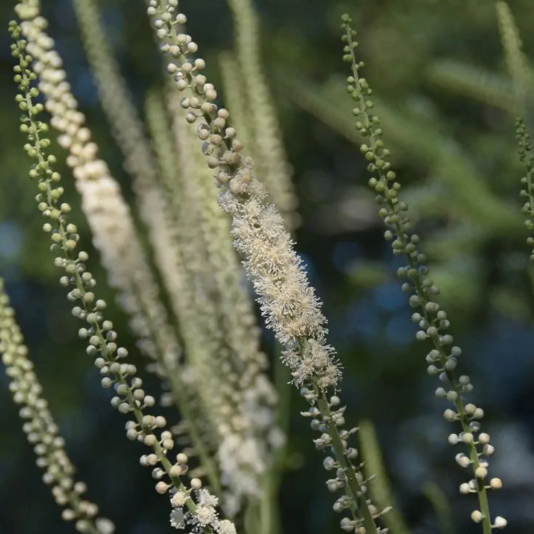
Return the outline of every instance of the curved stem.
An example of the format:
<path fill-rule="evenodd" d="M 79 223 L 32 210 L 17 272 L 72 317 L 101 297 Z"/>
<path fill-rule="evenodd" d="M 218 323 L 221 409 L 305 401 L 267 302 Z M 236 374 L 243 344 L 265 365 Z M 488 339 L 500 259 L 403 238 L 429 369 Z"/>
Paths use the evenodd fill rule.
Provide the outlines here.
<path fill-rule="evenodd" d="M 382 148 L 382 143 L 378 144 L 378 137 L 375 123 L 371 121 L 366 109 L 373 106 L 365 101 L 363 87 L 358 70 L 358 64 L 354 52 L 355 45 L 351 27 L 347 25 L 345 34 L 348 47 L 350 51 L 353 83 L 358 95 L 359 113 L 363 116 L 365 130 L 368 134 L 370 142 L 370 153 L 377 154 Z M 399 248 L 407 259 L 410 270 L 415 292 L 419 300 L 418 308 L 431 326 L 437 321 L 435 317 L 431 317 L 426 308 L 429 300 L 422 284 L 422 276 L 412 254 L 407 251 L 408 241 L 401 222 L 398 217 L 391 222 L 401 246 Z M 491 534 L 492 526 L 488 498 L 485 484 L 483 479 L 476 476 L 476 471 L 480 466 L 477 442 L 468 443 L 468 446 L 471 462 L 475 476 L 478 498 L 482 515 L 483 534 Z M 458 418 L 465 433 L 471 433 L 468 416 L 461 395 L 463 388 L 455 381 L 453 371 L 445 370 L 445 376 L 451 390 L 456 393 L 455 405 L 458 413 Z M 381 165 L 375 165 L 386 202 L 392 213 L 396 213 L 398 206 L 396 200 L 396 195 L 389 196 L 390 189 L 386 172 L 387 168 L 383 161 Z M 439 361 L 444 364 L 449 358 L 439 337 L 438 329 L 436 327 L 436 333 L 429 336 L 435 348 L 439 353 Z"/>

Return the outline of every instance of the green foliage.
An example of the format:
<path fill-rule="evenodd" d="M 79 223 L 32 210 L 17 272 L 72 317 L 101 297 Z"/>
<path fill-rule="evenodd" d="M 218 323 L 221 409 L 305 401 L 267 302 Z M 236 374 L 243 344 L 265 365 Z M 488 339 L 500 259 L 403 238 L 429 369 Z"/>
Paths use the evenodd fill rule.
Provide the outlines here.
<path fill-rule="evenodd" d="M 376 105 L 383 109 L 383 123 L 387 138 L 391 141 L 394 152 L 399 154 L 401 163 L 409 161 L 428 168 L 446 189 L 447 193 L 453 195 L 455 202 L 453 206 L 441 206 L 453 217 L 469 218 L 491 231 L 504 233 L 517 232 L 519 220 L 516 210 L 499 199 L 488 187 L 469 158 L 454 141 L 441 134 L 435 127 L 427 124 L 405 110 L 398 110 L 375 98 Z M 343 93 L 341 81 L 331 81 L 322 89 L 307 80 L 292 78 L 288 75 L 279 73 L 277 78 L 294 102 L 312 113 L 344 136 L 350 141 L 359 146 L 363 138 L 354 129 L 353 122 L 347 113 L 342 99 Z M 422 208 L 432 209 L 430 202 L 420 202 Z"/>
<path fill-rule="evenodd" d="M 476 66 L 449 59 L 445 59 L 436 62 L 428 69 L 427 76 L 429 83 L 434 84 L 446 90 L 457 94 L 503 110 L 515 114 L 515 101 L 512 84 L 504 77 Z"/>
<path fill-rule="evenodd" d="M 445 494 L 438 484 L 434 482 L 426 482 L 423 488 L 423 492 L 432 505 L 438 518 L 441 534 L 455 534 L 456 530 L 454 524 L 454 520 L 450 504 Z"/>
<path fill-rule="evenodd" d="M 382 456 L 380 447 L 374 426 L 370 421 L 365 420 L 359 423 L 359 435 L 366 477 L 372 481 L 370 485 L 370 492 L 374 500 L 380 507 L 385 508 L 389 506 L 394 507 L 384 517 L 384 522 L 392 534 L 409 534 L 410 532 L 402 515 L 396 507 L 391 492 L 390 484 Z"/>
<path fill-rule="evenodd" d="M 514 17 L 507 3 L 499 0 L 496 4 L 497 14 L 502 43 L 505 53 L 506 61 L 509 74 L 513 82 L 515 93 L 516 109 L 530 121 L 531 110 L 533 103 L 530 95 L 534 85 L 534 74 L 528 63 L 528 60 L 523 51 L 523 46 Z"/>

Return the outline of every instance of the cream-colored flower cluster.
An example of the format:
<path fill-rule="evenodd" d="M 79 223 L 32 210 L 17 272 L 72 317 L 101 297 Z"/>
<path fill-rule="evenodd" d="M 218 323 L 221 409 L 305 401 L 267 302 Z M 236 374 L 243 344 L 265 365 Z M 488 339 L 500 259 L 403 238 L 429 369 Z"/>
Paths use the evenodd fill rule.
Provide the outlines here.
<path fill-rule="evenodd" d="M 267 191 L 255 176 L 253 161 L 241 154 L 243 146 L 234 127 L 229 125 L 229 111 L 216 105 L 217 91 L 202 73 L 206 63 L 200 58 L 194 56 L 199 48 L 190 36 L 179 31 L 187 17 L 178 11 L 178 0 L 149 0 L 148 12 L 160 43 L 160 49 L 167 58 L 168 70 L 178 90 L 187 93 L 185 99 L 185 123 L 196 126 L 196 133 L 209 168 L 216 169 L 216 182 L 220 190 L 219 200 L 222 207 L 232 218 L 231 232 L 234 237 L 234 246 L 242 254 L 246 271 L 258 295 L 262 313 L 267 323 L 285 349 L 285 361 L 290 366 L 294 380 L 301 387 L 301 394 L 314 406 L 306 416 L 313 417 L 312 428 L 322 433 L 316 443 L 317 449 L 332 452 L 331 463 L 337 474 L 329 483 L 333 491 L 341 490 L 346 494 L 336 501 L 335 510 L 350 514 L 341 521 L 341 527 L 348 531 L 376 533 L 382 531 L 374 522 L 382 513 L 368 502 L 366 481 L 352 461 L 358 454 L 348 444 L 348 439 L 357 429 L 343 430 L 337 428 L 344 425 L 343 408 L 336 407 L 338 403 L 327 400 L 326 389 L 338 387 L 341 375 L 334 351 L 326 342 L 326 320 L 320 310 L 320 303 L 308 282 L 304 266 L 294 249 L 294 244 L 284 226 L 282 218 L 275 207 L 267 203 Z"/>
<path fill-rule="evenodd" d="M 75 480 L 75 469 L 65 450 L 65 441 L 59 434 L 58 426 L 53 417 L 46 400 L 43 396 L 43 389 L 37 377 L 20 329 L 16 321 L 14 310 L 10 306 L 8 297 L 4 290 L 4 282 L 0 278 L 0 353 L 10 381 L 10 388 L 15 404 L 20 406 L 20 416 L 24 420 L 23 429 L 37 456 L 37 466 L 45 470 L 43 481 L 52 488 L 52 493 L 57 504 L 63 508 L 62 516 L 65 521 L 74 521 L 78 532 L 92 534 L 113 534 L 114 526 L 110 520 L 99 516 L 99 506 L 81 497 L 87 490 L 86 483 Z"/>
<path fill-rule="evenodd" d="M 198 328 L 205 346 L 196 351 L 190 362 L 199 379 L 205 382 L 204 387 L 199 386 L 199 395 L 203 397 L 214 425 L 220 436 L 218 455 L 223 483 L 231 489 L 223 501 L 227 512 L 236 511 L 242 498 L 259 498 L 261 491 L 261 478 L 268 468 L 272 457 L 272 447 L 280 443 L 280 433 L 274 426 L 273 406 L 276 401 L 276 395 L 265 374 L 266 360 L 259 347 L 259 332 L 248 293 L 243 286 L 242 268 L 232 246 L 230 235 L 230 221 L 218 204 L 212 177 L 196 139 L 196 132 L 184 119 L 189 109 L 196 105 L 195 100 L 179 99 L 179 95 L 173 87 L 168 99 L 173 121 L 173 131 L 176 142 L 176 159 L 170 162 L 169 174 L 175 177 L 171 186 L 177 218 L 176 224 L 181 228 L 188 226 L 188 235 L 183 235 L 180 248 L 187 259 L 187 268 L 190 285 L 196 289 L 189 299 L 199 320 Z M 176 160 L 180 166 L 180 173 L 175 171 Z M 219 373 L 209 372 L 216 365 Z"/>

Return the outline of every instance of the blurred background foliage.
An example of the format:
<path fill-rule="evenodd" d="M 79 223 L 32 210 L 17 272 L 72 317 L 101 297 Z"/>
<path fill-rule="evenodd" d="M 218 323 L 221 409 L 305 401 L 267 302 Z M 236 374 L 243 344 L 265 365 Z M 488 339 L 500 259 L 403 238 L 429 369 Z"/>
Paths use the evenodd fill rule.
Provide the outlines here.
<path fill-rule="evenodd" d="M 451 317 L 456 338 L 464 348 L 463 370 L 473 377 L 477 401 L 486 409 L 488 427 L 497 448 L 492 473 L 502 478 L 506 489 L 493 495 L 495 513 L 509 518 L 509 534 L 532 532 L 534 525 L 534 313 L 533 281 L 518 195 L 522 173 L 514 140 L 514 114 L 511 83 L 506 74 L 493 3 L 474 0 L 256 0 L 261 19 L 264 62 L 274 93 L 300 199 L 301 225 L 295 236 L 330 321 L 332 343 L 338 348 L 345 368 L 344 395 L 351 421 L 373 420 L 392 485 L 392 496 L 413 533 L 476 532 L 469 518 L 475 498 L 459 496 L 458 485 L 465 480 L 446 441 L 448 428 L 441 416 L 443 405 L 433 397 L 433 382 L 426 377 L 423 348 L 416 345 L 410 311 L 394 272 L 399 263 L 381 237 L 383 232 L 367 182 L 365 162 L 355 144 L 358 140 L 352 124 L 351 103 L 345 92 L 338 25 L 340 13 L 349 12 L 359 30 L 360 54 L 376 98 L 375 102 L 420 234 Z M 121 417 L 109 408 L 109 397 L 99 386 L 96 372 L 86 356 L 43 236 L 18 125 L 7 25 L 14 2 L 0 2 L 0 155 L 0 268 L 46 392 L 67 441 L 68 451 L 105 515 L 116 521 L 120 534 L 153 534 L 169 532 L 167 503 L 152 490 L 148 474 L 138 466 L 139 447 L 124 440 Z M 9 394 L 5 376 L 0 372 L 0 533 L 5 534 L 68 533 L 73 527 L 62 522 L 57 507 L 43 484 Z M 289 444 L 290 455 L 280 498 L 285 534 L 324 534 L 339 531 L 307 422 L 298 416 L 301 400 L 295 397 Z M 70 0 L 48 0 L 41 2 L 78 99 L 106 159 L 130 199 L 130 182 L 110 133 L 83 50 Z M 109 36 L 140 110 L 149 89 L 163 81 L 142 0 L 105 0 L 100 3 Z M 231 15 L 224 0 L 183 0 L 182 6 L 214 81 L 220 81 L 217 56 L 233 47 Z M 510 0 L 528 54 L 534 58 L 534 13 L 531 0 Z M 130 336 L 124 315 L 114 306 L 109 311 L 123 337 Z M 79 210 L 74 210 L 84 243 L 88 248 L 91 236 Z M 65 179 L 70 204 L 80 205 L 71 182 Z M 89 267 L 104 286 L 105 274 L 96 263 Z M 110 288 L 100 288 L 105 299 L 114 299 Z"/>

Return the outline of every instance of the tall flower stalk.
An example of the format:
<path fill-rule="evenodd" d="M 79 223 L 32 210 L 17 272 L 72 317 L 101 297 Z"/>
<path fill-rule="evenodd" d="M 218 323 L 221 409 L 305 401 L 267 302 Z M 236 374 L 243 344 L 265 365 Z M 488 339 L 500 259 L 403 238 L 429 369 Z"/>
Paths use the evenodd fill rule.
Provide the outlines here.
<path fill-rule="evenodd" d="M 503 483 L 497 478 L 488 479 L 488 458 L 494 451 L 488 433 L 481 433 L 480 421 L 484 416 L 483 410 L 473 404 L 465 402 L 464 396 L 474 390 L 470 378 L 465 375 L 457 376 L 456 369 L 462 350 L 453 344 L 454 338 L 448 333 L 450 322 L 447 314 L 436 301 L 439 289 L 430 278 L 425 256 L 419 250 L 419 236 L 411 232 L 411 224 L 407 215 L 408 205 L 400 199 L 399 192 L 401 187 L 389 161 L 390 152 L 384 145 L 380 120 L 372 111 L 374 106 L 370 97 L 372 93 L 368 81 L 360 75 L 363 63 L 357 60 L 355 53 L 358 44 L 355 40 L 356 32 L 352 29 L 350 16 L 344 15 L 342 21 L 342 40 L 345 44 L 344 60 L 350 64 L 352 72 L 347 81 L 347 91 L 357 105 L 352 112 L 357 118 L 355 125 L 360 134 L 369 141 L 361 146 L 361 152 L 369 162 L 368 171 L 373 175 L 368 184 L 377 193 L 376 202 L 380 206 L 379 213 L 387 228 L 384 235 L 386 240 L 391 241 L 394 254 L 405 257 L 407 265 L 398 269 L 398 276 L 407 280 L 402 286 L 402 291 L 409 295 L 410 306 L 418 310 L 412 316 L 412 321 L 420 327 L 415 339 L 429 344 L 432 348 L 426 357 L 428 374 L 439 378 L 443 385 L 436 390 L 436 397 L 448 399 L 453 408 L 445 409 L 444 416 L 448 422 L 460 424 L 461 432 L 450 434 L 448 440 L 451 445 L 462 443 L 467 446 L 468 454 L 458 453 L 455 460 L 462 468 L 471 468 L 474 476 L 469 482 L 460 485 L 461 494 L 477 493 L 480 508 L 471 513 L 472 521 L 482 524 L 484 534 L 490 534 L 492 528 L 504 528 L 508 522 L 498 515 L 492 522 L 488 498 L 488 489 L 501 489 Z"/>
<path fill-rule="evenodd" d="M 96 81 L 100 98 L 114 137 L 124 157 L 125 167 L 132 179 L 136 202 L 141 219 L 148 231 L 149 240 L 154 252 L 157 266 L 172 303 L 180 298 L 180 293 L 183 286 L 182 271 L 177 268 L 180 252 L 177 248 L 174 229 L 175 225 L 170 213 L 170 199 L 165 197 L 161 178 L 158 174 L 158 167 L 149 143 L 144 126 L 125 81 L 120 74 L 120 68 L 114 56 L 96 6 L 94 0 L 75 0 L 74 5 L 87 56 Z"/>
<path fill-rule="evenodd" d="M 224 210 L 231 215 L 234 246 L 243 255 L 245 269 L 254 286 L 267 327 L 272 329 L 284 349 L 283 358 L 292 371 L 293 382 L 301 389 L 301 394 L 311 403 L 311 409 L 303 414 L 312 418 L 312 428 L 322 434 L 315 442 L 318 449 L 332 452 L 324 461 L 325 468 L 336 475 L 326 483 L 331 491 L 343 490 L 344 494 L 335 503 L 334 510 L 349 514 L 340 521 L 343 530 L 373 533 L 381 531 L 374 521 L 381 514 L 367 499 L 365 481 L 354 461 L 358 451 L 348 445 L 348 439 L 357 429 L 342 430 L 345 420 L 339 398 L 328 393 L 338 387 L 341 376 L 340 367 L 335 358 L 335 350 L 326 343 L 326 320 L 320 309 L 320 303 L 308 282 L 303 263 L 294 250 L 294 244 L 276 208 L 266 202 L 267 192 L 255 176 L 253 160 L 241 154 L 244 144 L 239 140 L 236 129 L 229 126 L 229 111 L 214 104 L 218 93 L 201 72 L 205 67 L 204 59 L 192 56 L 198 52 L 198 46 L 189 35 L 179 32 L 178 28 L 186 22 L 186 17 L 178 11 L 178 0 L 149 0 L 148 12 L 160 43 L 160 50 L 169 58 L 168 69 L 178 90 L 187 93 L 189 99 L 194 98 L 199 104 L 185 114 L 185 121 L 196 126 L 196 132 L 210 169 L 217 169 L 216 181 L 220 189 L 219 201 Z"/>
<path fill-rule="evenodd" d="M 127 85 L 120 73 L 120 68 L 113 54 L 100 18 L 94 0 L 75 0 L 74 5 L 88 59 L 97 84 L 99 95 L 114 137 L 125 158 L 125 168 L 132 177 L 136 202 L 142 220 L 148 231 L 151 243 L 154 249 L 157 264 L 162 272 L 163 280 L 171 292 L 175 286 L 174 271 L 168 260 L 170 254 L 176 254 L 172 237 L 166 217 L 167 210 L 157 174 L 157 166 L 152 154 L 143 123 L 140 118 Z"/>
<path fill-rule="evenodd" d="M 0 277 L 0 353 L 10 381 L 9 387 L 16 405 L 20 406 L 19 414 L 24 421 L 23 429 L 37 456 L 36 465 L 46 471 L 43 477 L 44 483 L 50 486 L 56 503 L 63 508 L 62 517 L 65 521 L 74 521 L 77 532 L 89 534 L 113 534 L 115 525 L 108 519 L 99 516 L 99 507 L 81 496 L 87 491 L 86 483 L 75 480 L 75 468 L 65 450 L 65 441 L 59 434 L 59 430 L 43 394 L 43 389 L 38 379 L 26 345 L 4 287 L 4 282 Z"/>
<path fill-rule="evenodd" d="M 64 271 L 61 284 L 72 288 L 67 296 L 74 305 L 71 313 L 85 325 L 80 331 L 80 336 L 88 341 L 87 354 L 95 358 L 95 364 L 102 376 L 102 387 L 114 389 L 115 395 L 111 401 L 112 406 L 130 418 L 126 426 L 127 439 L 141 442 L 150 449 L 150 453 L 141 457 L 141 465 L 153 468 L 152 475 L 157 481 L 156 492 L 170 496 L 172 507 L 171 524 L 177 528 L 182 528 L 187 524 L 203 533 L 236 534 L 235 526 L 229 520 L 220 520 L 216 508 L 218 499 L 203 488 L 200 479 L 192 479 L 188 487 L 184 476 L 187 472 L 188 457 L 180 452 L 173 461 L 169 456 L 175 447 L 172 433 L 165 429 L 167 422 L 163 416 L 148 414 L 156 403 L 155 398 L 145 392 L 135 366 L 124 362 L 128 355 L 127 349 L 119 345 L 117 334 L 111 322 L 105 318 L 106 302 L 95 295 L 94 289 L 96 281 L 85 265 L 89 256 L 84 250 L 76 253 L 80 237 L 75 228 L 69 221 L 70 205 L 60 200 L 64 189 L 60 186 L 61 176 L 53 169 L 57 158 L 46 153 L 51 141 L 45 137 L 48 130 L 48 125 L 37 118 L 45 107 L 36 101 L 40 93 L 33 83 L 37 77 L 31 68 L 33 58 L 28 52 L 27 42 L 21 37 L 22 31 L 18 23 L 12 23 L 11 30 L 14 43 L 12 51 L 19 63 L 16 69 L 15 81 L 19 87 L 17 101 L 22 112 L 21 130 L 27 137 L 25 151 L 34 162 L 29 174 L 31 179 L 36 181 L 39 192 L 36 198 L 39 210 L 47 221 L 44 226 L 44 231 L 49 234 L 52 242 L 51 251 L 55 254 L 54 265 Z"/>

